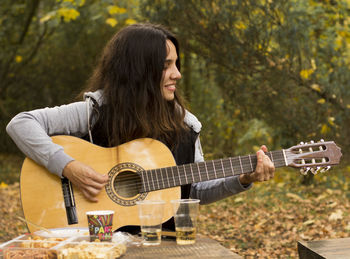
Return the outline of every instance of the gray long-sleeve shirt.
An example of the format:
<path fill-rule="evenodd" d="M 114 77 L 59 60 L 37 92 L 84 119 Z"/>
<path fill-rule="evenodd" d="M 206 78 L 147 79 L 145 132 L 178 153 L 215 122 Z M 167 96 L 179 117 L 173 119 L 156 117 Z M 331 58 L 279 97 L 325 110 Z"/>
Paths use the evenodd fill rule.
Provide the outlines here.
<path fill-rule="evenodd" d="M 103 98 L 102 91 L 85 93 L 85 101 L 71 103 L 71 104 L 19 113 L 7 125 L 6 130 L 21 151 L 28 157 L 47 168 L 51 172 L 60 177 L 65 166 L 74 159 L 64 152 L 63 147 L 52 142 L 50 136 L 57 135 L 69 135 L 79 137 L 89 134 L 89 124 L 94 122 L 89 120 L 92 109 L 92 104 L 91 99 L 95 100 L 100 106 L 103 102 Z M 237 176 L 230 177 L 207 181 L 203 182 L 193 183 L 191 188 L 190 197 L 200 199 L 202 204 L 210 203 L 227 197 L 249 189 L 251 185 L 247 186 L 243 186 L 240 182 Z M 199 133 L 201 129 L 201 124 L 195 116 L 187 111 L 185 117 L 185 123 L 196 132 Z M 198 137 L 195 144 L 195 162 L 199 162 L 204 161 L 201 145 Z"/>

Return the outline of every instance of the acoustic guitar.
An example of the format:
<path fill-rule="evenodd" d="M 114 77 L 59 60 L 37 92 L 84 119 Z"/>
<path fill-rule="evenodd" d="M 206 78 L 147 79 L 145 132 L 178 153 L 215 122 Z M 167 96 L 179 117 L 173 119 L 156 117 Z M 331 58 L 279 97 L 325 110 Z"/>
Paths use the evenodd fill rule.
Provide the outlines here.
<path fill-rule="evenodd" d="M 140 200 L 165 200 L 166 205 L 163 223 L 173 216 L 170 200 L 181 198 L 181 185 L 221 178 L 253 172 L 257 163 L 257 155 L 240 156 L 177 166 L 170 150 L 162 143 L 156 140 L 147 138 L 139 139 L 111 148 L 104 148 L 72 136 L 52 136 L 53 142 L 64 147 L 65 152 L 75 159 L 91 166 L 95 171 L 109 176 L 109 182 L 97 197 L 100 202 L 94 203 L 86 200 L 78 188 L 74 188 L 67 179 L 61 179 L 27 157 L 22 165 L 20 184 L 22 207 L 26 220 L 46 228 L 79 227 L 88 227 L 86 212 L 92 210 L 114 210 L 113 229 L 115 230 L 123 226 L 132 225 L 140 225 L 137 207 L 135 203 Z M 339 147 L 332 141 L 316 143 L 302 144 L 277 151 L 273 151 L 266 153 L 277 168 L 287 166 L 302 168 L 317 168 L 315 170 L 326 170 L 332 165 L 338 164 L 342 155 Z M 35 227 L 28 225 L 30 232 L 36 231 Z"/>

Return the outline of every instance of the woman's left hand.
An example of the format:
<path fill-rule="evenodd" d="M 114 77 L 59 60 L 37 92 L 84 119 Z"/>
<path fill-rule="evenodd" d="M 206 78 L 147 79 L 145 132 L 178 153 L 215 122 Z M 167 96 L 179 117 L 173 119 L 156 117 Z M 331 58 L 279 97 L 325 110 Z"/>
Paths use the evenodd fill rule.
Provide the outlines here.
<path fill-rule="evenodd" d="M 250 183 L 257 182 L 268 181 L 274 177 L 275 168 L 274 165 L 270 159 L 265 153 L 269 151 L 268 150 L 267 148 L 264 144 L 257 153 L 257 164 L 256 168 L 254 172 L 248 174 L 244 174 L 240 175 L 240 182 L 245 185 L 252 184 Z"/>

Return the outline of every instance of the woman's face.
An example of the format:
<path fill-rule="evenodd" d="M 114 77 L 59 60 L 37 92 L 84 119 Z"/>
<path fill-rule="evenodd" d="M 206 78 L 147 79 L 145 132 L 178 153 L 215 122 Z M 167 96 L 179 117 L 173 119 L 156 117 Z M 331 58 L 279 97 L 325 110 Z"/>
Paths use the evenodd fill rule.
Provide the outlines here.
<path fill-rule="evenodd" d="M 171 101 L 175 99 L 176 84 L 179 79 L 181 79 L 181 74 L 176 65 L 176 61 L 178 58 L 175 46 L 170 40 L 167 40 L 166 43 L 167 52 L 167 56 L 165 61 L 161 83 L 161 89 L 163 97 L 168 101 Z"/>

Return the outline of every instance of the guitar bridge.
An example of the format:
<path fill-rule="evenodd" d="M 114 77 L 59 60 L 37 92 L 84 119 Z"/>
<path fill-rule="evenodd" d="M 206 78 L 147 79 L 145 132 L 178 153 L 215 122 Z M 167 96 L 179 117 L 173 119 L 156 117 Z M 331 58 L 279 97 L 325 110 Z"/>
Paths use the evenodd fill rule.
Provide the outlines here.
<path fill-rule="evenodd" d="M 69 225 L 76 224 L 78 223 L 78 219 L 77 215 L 75 202 L 73 190 L 70 182 L 67 178 L 66 179 L 65 177 L 61 179 L 63 195 L 65 206 L 66 211 L 67 219 Z"/>

